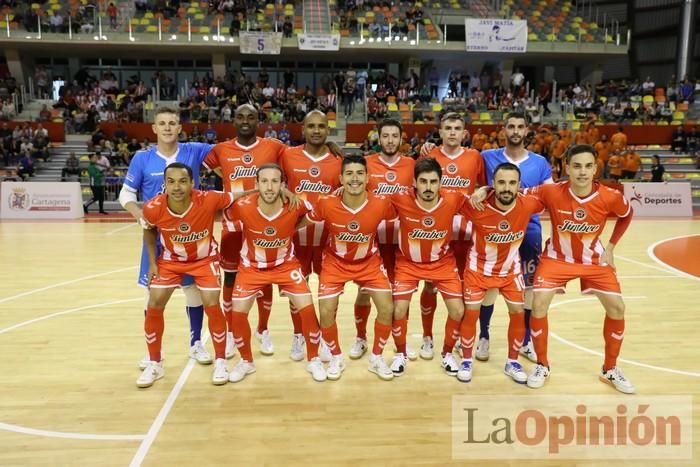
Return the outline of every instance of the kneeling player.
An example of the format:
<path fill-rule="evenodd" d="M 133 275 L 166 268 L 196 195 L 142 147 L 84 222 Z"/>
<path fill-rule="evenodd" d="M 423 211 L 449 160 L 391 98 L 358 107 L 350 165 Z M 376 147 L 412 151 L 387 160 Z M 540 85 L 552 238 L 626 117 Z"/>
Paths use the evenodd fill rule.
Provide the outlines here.
<path fill-rule="evenodd" d="M 442 169 L 436 159 L 423 159 L 416 164 L 414 171 L 415 189 L 405 193 L 394 194 L 390 198 L 399 217 L 399 253 L 396 258 L 395 277 L 393 285 L 394 303 L 394 314 L 392 332 L 398 350 L 390 367 L 396 377 L 403 374 L 408 363 L 406 350 L 407 316 L 411 296 L 418 288 L 419 280 L 429 281 L 443 296 L 448 312 L 442 356 L 442 365 L 449 376 L 457 375 L 458 366 L 451 351 L 459 337 L 459 327 L 463 317 L 462 288 L 454 255 L 451 247 L 453 220 L 455 215 L 459 213 L 466 199 L 460 192 L 441 190 Z"/>
<path fill-rule="evenodd" d="M 259 168 L 256 176 L 258 193 L 246 197 L 238 201 L 224 213 L 234 230 L 242 232 L 243 240 L 240 256 L 241 262 L 232 293 L 232 317 L 234 339 L 242 358 L 229 374 L 229 382 L 237 382 L 256 371 L 251 351 L 251 331 L 248 314 L 256 298 L 263 295 L 265 288 L 277 283 L 281 296 L 288 296 L 294 307 L 294 312 L 299 314 L 307 349 L 307 370 L 317 382 L 326 380 L 326 371 L 318 356 L 318 351 L 321 334 L 310 291 L 294 252 L 292 237 L 300 220 L 310 211 L 311 207 L 306 201 L 294 208 L 284 203 L 281 197 L 283 177 L 281 168 L 275 164 L 264 164 Z"/>
<path fill-rule="evenodd" d="M 381 221 L 394 219 L 396 215 L 390 201 L 384 197 L 373 195 L 367 191 L 367 164 L 363 156 L 346 156 L 342 162 L 340 180 L 343 187 L 343 195 L 322 197 L 307 218 L 305 223 L 325 221 L 328 239 L 323 251 L 323 267 L 320 275 L 319 298 L 320 317 L 323 339 L 330 349 L 332 357 L 327 370 L 327 379 L 338 380 L 346 366 L 340 346 L 336 321 L 338 298 L 343 292 L 345 283 L 353 281 L 364 291 L 369 294 L 377 309 L 373 350 L 369 360 L 369 370 L 385 380 L 392 380 L 393 373 L 382 357 L 383 350 L 391 332 L 393 305 L 390 283 L 378 252 L 376 237 L 377 229 Z"/>
<path fill-rule="evenodd" d="M 472 356 L 476 334 L 476 325 L 487 290 L 495 289 L 502 294 L 507 304 L 510 320 L 508 330 L 508 358 L 503 371 L 519 384 L 524 384 L 528 377 L 518 361 L 518 354 L 525 336 L 524 287 L 519 249 L 524 239 L 531 216 L 542 211 L 544 206 L 537 198 L 519 194 L 520 170 L 514 163 L 503 163 L 495 168 L 493 178 L 493 192 L 489 194 L 484 203 L 486 209 L 476 210 L 467 202 L 462 212 L 473 222 L 472 244 L 467 259 L 467 265 L 464 275 L 464 299 L 466 310 L 460 329 L 463 358 L 457 377 L 461 382 L 470 382 L 472 377 Z"/>
<path fill-rule="evenodd" d="M 144 206 L 143 217 L 150 224 L 157 228 L 143 231 L 149 259 L 149 297 L 144 326 L 150 361 L 137 381 L 137 387 L 149 387 L 157 380 L 164 376 L 161 354 L 161 344 L 164 327 L 164 309 L 175 288 L 180 286 L 184 275 L 191 276 L 200 291 L 212 338 L 216 357 L 212 381 L 216 386 L 228 382 L 228 371 L 225 358 L 226 322 L 219 303 L 220 281 L 217 244 L 213 237 L 213 224 L 216 213 L 230 205 L 234 198 L 232 194 L 213 191 L 205 192 L 194 189 L 193 173 L 190 167 L 181 163 L 172 163 L 164 170 L 165 192 L 155 197 Z M 156 235 L 159 235 L 163 248 L 160 256 L 156 259 Z"/>

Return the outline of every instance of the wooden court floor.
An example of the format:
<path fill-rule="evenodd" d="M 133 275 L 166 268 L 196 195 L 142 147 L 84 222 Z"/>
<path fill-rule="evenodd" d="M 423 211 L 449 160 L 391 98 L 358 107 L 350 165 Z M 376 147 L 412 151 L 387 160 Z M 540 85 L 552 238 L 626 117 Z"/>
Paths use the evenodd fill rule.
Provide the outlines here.
<path fill-rule="evenodd" d="M 166 376 L 148 390 L 138 390 L 134 383 L 139 373 L 137 363 L 143 352 L 142 322 L 143 292 L 135 286 L 141 232 L 130 223 L 70 223 L 0 223 L 0 447 L 0 466 L 78 466 L 293 465 L 610 465 L 608 459 L 543 459 L 530 461 L 454 459 L 452 455 L 452 398 L 459 395 L 540 397 L 566 395 L 627 397 L 599 382 L 596 375 L 601 364 L 603 311 L 597 302 L 580 295 L 578 285 L 570 283 L 567 295 L 558 297 L 550 316 L 550 356 L 553 374 L 545 387 L 536 391 L 514 384 L 503 375 L 507 321 L 503 303 L 499 300 L 492 324 L 492 355 L 489 363 L 476 362 L 473 382 L 464 385 L 442 373 L 438 360 L 410 362 L 406 376 L 384 383 L 366 369 L 367 359 L 352 361 L 339 382 L 314 383 L 301 364 L 288 359 L 291 333 L 286 301 L 275 299 L 270 327 L 277 354 L 263 358 L 253 343 L 258 371 L 239 384 L 214 387 L 209 382 L 211 368 L 191 364 L 186 357 L 188 332 L 181 293 L 176 294 L 167 311 L 164 344 Z M 652 259 L 647 249 L 663 239 L 700 234 L 700 220 L 636 220 L 617 249 L 617 265 L 627 302 L 627 324 L 621 366 L 642 395 L 690 395 L 694 397 L 692 460 L 615 460 L 614 465 L 700 465 L 700 345 L 697 332 L 700 279 L 681 272 L 683 264 L 700 264 L 700 251 L 681 246 L 680 262 L 673 270 Z M 346 354 L 354 337 L 352 304 L 356 287 L 347 285 L 337 320 Z M 415 310 L 409 324 L 412 346 L 419 346 L 420 320 Z M 441 305 L 435 323 L 436 342 L 441 346 L 445 311 Z"/>

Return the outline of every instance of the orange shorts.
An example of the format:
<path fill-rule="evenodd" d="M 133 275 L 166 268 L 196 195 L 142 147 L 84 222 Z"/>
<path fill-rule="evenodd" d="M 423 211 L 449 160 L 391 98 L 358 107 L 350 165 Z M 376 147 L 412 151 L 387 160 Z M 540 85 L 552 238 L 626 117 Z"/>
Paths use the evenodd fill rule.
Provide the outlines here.
<path fill-rule="evenodd" d="M 320 276 L 322 269 L 321 265 L 322 263 L 322 255 L 323 247 L 305 246 L 301 246 L 294 242 L 294 251 L 295 255 L 299 261 L 302 271 L 305 277 L 309 277 L 312 272 L 314 272 Z"/>
<path fill-rule="evenodd" d="M 525 283 L 522 274 L 514 275 L 510 275 L 506 277 L 490 276 L 486 276 L 481 273 L 466 269 L 464 276 L 464 300 L 465 304 L 478 304 L 482 302 L 486 294 L 489 289 L 497 289 L 507 302 L 514 304 L 520 305 L 524 304 L 524 295 Z"/>
<path fill-rule="evenodd" d="M 380 255 L 388 276 L 390 283 L 393 283 L 394 279 L 395 268 L 398 248 L 398 244 L 383 244 L 379 243 L 379 249 Z"/>
<path fill-rule="evenodd" d="M 209 257 L 197 261 L 189 262 L 181 262 L 158 260 L 157 264 L 158 268 L 158 274 L 149 282 L 149 288 L 172 288 L 180 286 L 184 275 L 188 275 L 193 278 L 197 287 L 201 290 L 219 290 L 221 286 L 219 264 L 215 257 Z"/>
<path fill-rule="evenodd" d="M 360 291 L 365 292 L 383 291 L 391 293 L 391 288 L 386 271 L 379 255 L 372 255 L 368 259 L 354 263 L 343 261 L 332 254 L 328 253 L 323 255 L 323 269 L 320 274 L 319 299 L 336 297 L 343 293 L 345 282 L 355 282 L 360 287 Z"/>
<path fill-rule="evenodd" d="M 581 291 L 584 294 L 598 292 L 613 295 L 622 295 L 620 284 L 612 267 L 608 265 L 587 265 L 557 261 L 543 256 L 535 272 L 534 291 L 549 291 L 554 290 L 564 294 L 567 282 L 574 279 L 580 279 Z"/>
<path fill-rule="evenodd" d="M 221 269 L 227 272 L 235 272 L 239 270 L 240 256 L 240 252 L 242 248 L 242 233 L 230 231 L 224 223 L 224 225 L 221 236 L 220 253 L 220 259 Z"/>
<path fill-rule="evenodd" d="M 436 289 L 442 293 L 444 299 L 462 298 L 462 284 L 458 274 L 453 255 L 448 255 L 436 261 L 428 263 L 415 263 L 398 253 L 396 260 L 395 278 L 393 282 L 393 294 L 395 300 L 410 300 L 413 293 L 418 290 L 418 284 L 420 280 L 429 280 Z"/>
<path fill-rule="evenodd" d="M 280 296 L 297 296 L 310 295 L 311 293 L 303 274 L 299 263 L 295 258 L 278 266 L 267 269 L 260 269 L 252 267 L 241 266 L 235 280 L 234 288 L 232 294 L 232 300 L 246 300 L 252 297 L 262 296 L 262 289 L 269 285 L 278 284 Z"/>

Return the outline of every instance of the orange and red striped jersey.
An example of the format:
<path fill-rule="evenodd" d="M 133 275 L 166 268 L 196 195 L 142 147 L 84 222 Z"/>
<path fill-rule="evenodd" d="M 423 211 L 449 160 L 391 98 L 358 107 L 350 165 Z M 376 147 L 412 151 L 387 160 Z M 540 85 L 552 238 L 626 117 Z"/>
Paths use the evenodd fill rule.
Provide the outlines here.
<path fill-rule="evenodd" d="M 225 217 L 233 224 L 235 230 L 243 233 L 243 242 L 240 254 L 242 264 L 247 267 L 266 269 L 278 266 L 295 258 L 292 240 L 299 219 L 311 210 L 310 204 L 304 201 L 292 210 L 287 203 L 274 215 L 268 216 L 261 211 L 258 205 L 259 195 L 256 193 L 242 198 L 238 200 L 224 212 Z"/>
<path fill-rule="evenodd" d="M 472 244 L 467 255 L 466 267 L 470 270 L 487 276 L 506 277 L 510 275 L 516 275 L 521 272 L 519 248 L 525 236 L 528 224 L 533 214 L 538 214 L 544 210 L 544 204 L 538 197 L 518 194 L 510 208 L 506 211 L 502 211 L 495 206 L 494 196 L 492 192 L 484 202 L 485 209 L 481 211 L 474 209 L 470 203 L 465 203 L 462 212 L 472 221 Z"/>
<path fill-rule="evenodd" d="M 168 207 L 166 193 L 158 195 L 145 204 L 143 210 L 144 219 L 158 228 L 158 232 L 162 249 L 160 259 L 168 261 L 189 262 L 218 256 L 218 245 L 213 236 L 213 225 L 217 212 L 228 207 L 233 201 L 233 194 L 216 191 L 202 191 L 193 189 L 191 203 L 188 209 L 182 214 L 175 214 Z"/>

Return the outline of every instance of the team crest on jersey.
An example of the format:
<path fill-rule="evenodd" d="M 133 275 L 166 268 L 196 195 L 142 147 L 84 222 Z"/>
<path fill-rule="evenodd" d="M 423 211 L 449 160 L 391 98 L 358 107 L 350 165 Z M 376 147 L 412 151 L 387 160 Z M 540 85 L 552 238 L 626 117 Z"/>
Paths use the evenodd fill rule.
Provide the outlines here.
<path fill-rule="evenodd" d="M 429 216 L 428 216 L 421 219 L 421 224 L 425 227 L 429 228 L 434 226 L 435 224 L 435 220 L 433 217 Z"/>
<path fill-rule="evenodd" d="M 587 215 L 586 211 L 582 208 L 578 208 L 574 211 L 573 215 L 575 219 L 579 221 L 584 220 L 587 216 Z"/>
<path fill-rule="evenodd" d="M 264 231 L 265 235 L 270 236 L 274 236 L 277 232 L 275 228 L 271 226 L 267 226 Z"/>
<path fill-rule="evenodd" d="M 502 220 L 498 225 L 498 229 L 501 231 L 506 231 L 510 230 L 511 227 L 508 221 L 506 220 Z"/>
<path fill-rule="evenodd" d="M 452 175 L 456 173 L 457 173 L 458 169 L 457 165 L 452 163 L 448 165 L 446 169 L 447 173 Z"/>
<path fill-rule="evenodd" d="M 308 170 L 309 175 L 313 177 L 317 177 L 320 175 L 321 171 L 319 167 L 315 166 L 311 166 Z"/>
<path fill-rule="evenodd" d="M 396 181 L 397 177 L 396 173 L 392 171 L 387 171 L 385 175 L 385 179 L 389 182 L 392 183 Z"/>
<path fill-rule="evenodd" d="M 184 234 L 186 234 L 191 230 L 191 226 L 187 223 L 183 222 L 178 227 L 178 231 Z"/>
<path fill-rule="evenodd" d="M 243 155 L 241 159 L 243 163 L 247 165 L 252 163 L 253 161 L 253 156 L 249 153 L 247 153 Z"/>
<path fill-rule="evenodd" d="M 353 220 L 347 224 L 347 228 L 352 232 L 356 232 L 360 229 L 360 225 L 359 222 Z"/>

